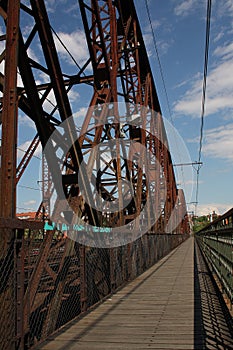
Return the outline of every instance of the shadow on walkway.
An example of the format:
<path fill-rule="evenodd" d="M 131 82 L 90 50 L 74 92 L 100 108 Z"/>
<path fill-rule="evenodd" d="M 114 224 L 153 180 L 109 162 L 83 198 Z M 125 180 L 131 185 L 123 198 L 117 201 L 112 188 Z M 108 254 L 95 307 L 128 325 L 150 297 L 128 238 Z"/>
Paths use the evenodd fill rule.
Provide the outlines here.
<path fill-rule="evenodd" d="M 220 293 L 206 264 L 196 241 L 195 243 L 194 256 L 194 349 L 198 350 L 205 349 L 214 349 L 233 350 L 233 324 L 232 319 Z"/>

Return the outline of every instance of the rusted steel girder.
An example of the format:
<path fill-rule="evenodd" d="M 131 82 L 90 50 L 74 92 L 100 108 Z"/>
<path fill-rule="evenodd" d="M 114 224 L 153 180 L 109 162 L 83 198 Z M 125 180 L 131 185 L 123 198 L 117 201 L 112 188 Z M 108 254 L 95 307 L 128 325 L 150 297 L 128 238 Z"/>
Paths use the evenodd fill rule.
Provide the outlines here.
<path fill-rule="evenodd" d="M 94 94 L 89 109 L 82 127 L 80 145 L 86 149 L 90 149 L 90 159 L 97 157 L 93 153 L 93 149 L 102 139 L 109 140 L 113 137 L 118 138 L 120 117 L 116 105 L 113 113 L 117 120 L 118 127 L 114 122 L 107 127 L 103 125 L 97 129 L 94 138 L 90 139 L 89 131 L 94 120 L 100 123 L 105 121 L 105 116 L 112 113 L 105 105 L 102 110 L 102 116 L 95 115 L 94 105 L 100 106 L 110 102 L 118 102 L 122 97 L 127 106 L 127 110 L 130 115 L 139 114 L 142 122 L 142 129 L 129 125 L 129 140 L 140 142 L 145 148 L 149 148 L 161 165 L 162 171 L 160 175 L 167 186 L 167 196 L 162 213 L 158 213 L 161 222 L 160 231 L 164 232 L 177 199 L 177 192 L 174 173 L 166 134 L 161 117 L 161 111 L 148 59 L 133 1 L 126 2 L 120 1 L 88 1 L 80 0 L 79 3 L 94 73 Z M 118 224 L 115 217 L 109 225 L 120 225 L 137 217 L 145 203 L 141 198 L 148 198 L 148 190 L 139 162 L 139 158 L 135 158 L 133 163 L 125 162 L 121 169 L 111 161 L 105 163 L 105 167 L 99 174 L 98 181 L 101 185 L 101 192 L 111 200 L 114 199 L 112 188 L 115 188 L 118 193 L 120 202 L 122 194 L 121 179 L 133 180 L 134 195 L 130 210 L 118 212 Z M 152 182 L 154 194 L 156 198 L 156 210 L 162 206 L 161 192 L 164 186 L 156 175 L 154 165 L 154 175 L 156 179 Z M 158 139 L 153 132 L 149 137 L 152 141 L 148 142 L 148 135 L 144 130 L 148 127 L 148 116 L 145 111 L 147 107 L 156 112 L 150 119 L 149 123 L 154 124 L 152 129 L 149 125 L 149 130 L 159 132 Z M 109 172 L 113 173 L 112 178 L 107 183 L 104 179 Z M 89 172 L 92 172 L 94 164 L 91 160 Z M 155 127 L 154 118 L 158 119 Z M 127 125 L 127 120 L 122 120 Z M 123 176 L 123 170 L 127 175 Z"/>
<path fill-rule="evenodd" d="M 10 218 L 0 218 L 0 229 L 4 229 L 3 228 L 14 230 L 19 229 L 27 229 L 27 228 L 31 230 L 42 230 L 44 226 L 43 222 L 39 221 L 34 221 L 22 220 L 15 218 L 14 219 Z"/>
<path fill-rule="evenodd" d="M 90 56 L 80 68 L 75 67 L 76 73 L 68 77 L 62 72 L 44 0 L 31 0 L 28 6 L 21 4 L 21 13 L 29 17 L 32 30 L 26 35 L 21 28 L 18 39 L 9 47 L 10 36 L 6 35 L 7 41 L 7 51 L 0 54 L 0 62 L 6 59 L 6 72 L 9 72 L 9 56 L 15 60 L 10 62 L 15 73 L 17 65 L 17 56 L 9 54 L 10 50 L 16 50 L 19 45 L 18 66 L 23 86 L 18 88 L 16 94 L 16 80 L 13 84 L 12 75 L 0 73 L 0 89 L 12 116 L 1 116 L 2 128 L 8 131 L 8 124 L 10 121 L 11 137 L 2 144 L 4 172 L 1 182 L 5 186 L 4 176 L 8 175 L 7 145 L 15 151 L 17 138 L 11 133 L 15 132 L 16 113 L 18 108 L 34 122 L 43 149 L 56 129 L 58 133 L 51 143 L 51 153 L 46 160 L 48 166 L 44 166 L 44 198 L 45 216 L 49 211 L 49 196 L 57 191 L 58 198 L 65 194 L 72 209 L 88 222 L 93 225 L 121 226 L 136 219 L 147 201 L 155 202 L 155 207 L 149 205 L 146 214 L 149 219 L 155 210 L 159 219 L 150 229 L 150 233 L 163 233 L 169 229 L 169 219 L 173 211 L 177 221 L 185 209 L 183 196 L 177 192 L 174 174 L 160 107 L 139 23 L 132 0 L 80 0 L 79 4 Z M 21 289 L 17 293 L 17 300 L 22 302 L 16 314 L 25 319 L 19 318 L 16 326 L 19 347 L 24 348 L 24 340 L 30 344 L 41 340 L 56 329 L 63 301 L 69 298 L 74 288 L 80 299 L 80 310 L 84 311 L 99 298 L 118 286 L 120 278 L 127 279 L 137 274 L 133 262 L 137 259 L 142 264 L 143 242 L 138 242 L 138 245 L 130 244 L 120 253 L 112 249 L 103 257 L 99 251 L 75 245 L 73 241 L 59 237 L 53 231 L 40 241 L 38 256 L 32 256 L 32 245 L 36 242 L 43 229 L 43 222 L 28 224 L 27 229 L 38 229 L 34 237 L 30 230 L 21 231 L 25 224 L 13 218 L 15 214 L 15 198 L 7 203 L 3 217 L 0 221 L 0 227 L 17 229 L 16 256 L 15 261 L 18 269 L 17 282 L 21 287 L 25 269 L 27 269 L 28 278 L 23 299 Z M 72 138 L 73 147 L 65 154 L 65 158 L 56 154 L 58 148 L 66 150 L 67 143 L 59 127 L 72 115 L 72 108 L 68 93 L 77 84 L 86 84 L 92 88 L 92 97 L 80 131 L 77 134 L 73 120 L 69 122 L 70 132 L 66 135 Z M 85 159 L 87 172 L 83 175 L 91 193 L 91 184 L 96 185 L 99 198 L 93 193 L 91 197 L 92 204 L 96 204 L 118 200 L 117 210 L 111 215 L 93 210 L 91 205 L 83 202 L 79 192 L 77 177 L 81 162 Z M 0 1 L 0 14 L 9 26 L 13 24 L 10 19 L 16 16 L 16 1 Z M 33 154 L 37 141 L 26 150 L 26 155 L 18 169 L 18 174 L 21 175 Z M 130 151 L 126 146 L 131 141 L 143 146 L 146 150 L 150 150 L 150 155 L 143 164 L 143 154 L 138 146 L 132 147 Z M 39 41 L 41 51 L 37 58 L 30 56 L 30 50 L 36 37 Z M 16 164 L 12 162 L 10 192 L 4 194 L 14 196 Z M 105 143 L 116 140 L 116 151 L 110 151 L 109 159 L 104 156 Z M 130 204 L 124 209 L 124 181 L 132 185 L 125 193 L 132 197 Z M 117 252 L 122 262 L 127 261 L 127 270 L 122 268 L 124 277 L 119 276 Z M 128 116 L 140 117 L 141 127 L 128 123 Z M 40 330 L 30 334 L 33 329 L 32 319 L 42 321 Z M 86 286 L 91 275 L 97 296 L 90 295 L 91 285 Z M 43 74 L 44 84 L 38 84 L 35 71 Z M 123 116 L 118 107 L 119 101 L 125 105 L 126 112 Z M 104 272 L 107 263 L 111 268 L 106 283 Z M 48 109 L 48 99 L 51 94 L 54 98 L 53 107 Z M 181 202 L 183 210 L 174 211 L 178 198 Z M 57 200 L 54 207 L 54 213 L 62 211 Z M 10 249 L 4 249 L 3 263 L 9 255 Z M 13 94 L 14 102 L 12 107 L 10 98 L 12 85 L 15 89 Z M 88 261 L 93 270 L 87 271 Z M 183 222 L 179 228 L 180 232 L 185 227 Z M 25 241 L 28 245 L 28 252 L 25 253 Z M 60 185 L 61 177 L 63 182 L 62 194 Z M 54 251 L 59 257 L 53 260 Z M 126 141 L 125 145 L 120 143 L 121 138 Z M 96 170 L 96 178 L 93 178 L 93 170 Z M 96 146 L 103 144 L 97 152 Z M 90 62 L 93 72 L 89 71 Z M 11 12 L 7 8 L 7 3 L 11 8 Z M 75 267 L 75 273 L 69 270 Z M 144 165 L 149 171 L 145 172 Z M 10 236 L 14 238 L 12 230 Z"/>
<path fill-rule="evenodd" d="M 5 64 L 5 72 L 3 96 L 2 119 L 2 141 L 1 145 L 2 151 L 1 157 L 0 180 L 0 188 L 1 192 L 0 203 L 0 217 L 15 217 L 15 207 L 16 199 L 15 195 L 16 185 L 16 156 L 17 134 L 17 119 L 18 109 L 17 98 L 18 100 L 17 91 L 17 74 L 18 52 L 19 19 L 19 9 L 20 1 L 9 2 L 7 13 L 7 24 L 6 41 Z"/>
<path fill-rule="evenodd" d="M 17 118 L 18 114 L 17 93 L 17 69 L 18 47 L 19 21 L 20 0 L 8 2 L 8 6 L 1 11 L 5 18 L 7 17 L 6 32 L 5 72 L 2 108 L 2 116 L 1 120 L 2 124 L 1 159 L 0 176 L 0 217 L 7 219 L 11 219 L 15 217 L 16 205 L 16 156 L 17 134 Z M 15 234 L 13 230 L 9 228 L 0 228 L 0 271 L 1 281 L 0 304 L 2 308 L 0 316 L 0 342 L 2 350 L 10 350 L 14 348 L 16 341 L 15 326 L 16 306 L 14 302 L 16 285 L 15 280 L 14 243 Z"/>
<path fill-rule="evenodd" d="M 40 143 L 39 139 L 38 134 L 37 134 L 32 141 L 27 150 L 22 158 L 22 159 L 17 167 L 16 172 L 16 183 L 18 183 L 28 165 L 34 154 Z"/>
<path fill-rule="evenodd" d="M 94 75 L 90 76 L 82 75 L 85 69 L 81 69 L 75 77 L 65 81 L 62 75 L 45 7 L 42 1 L 31 1 L 31 9 L 22 4 L 22 9 L 36 22 L 24 44 L 20 36 L 20 44 L 19 67 L 25 88 L 19 88 L 19 106 L 36 124 L 42 145 L 45 145 L 56 126 L 69 116 L 71 112 L 67 95 L 72 85 L 83 82 L 94 85 L 94 94 L 90 106 L 101 105 L 111 102 L 115 102 L 123 98 L 129 105 L 129 113 L 136 114 L 138 106 L 148 106 L 157 112 L 161 113 L 145 47 L 134 7 L 133 2 L 126 4 L 120 1 L 115 2 L 109 1 L 92 1 L 90 6 L 89 1 L 80 1 L 80 7 L 90 53 L 90 57 L 84 67 L 91 61 Z M 71 174 L 76 174 L 85 148 L 92 149 L 88 166 L 89 174 L 91 174 L 95 157 L 93 145 L 98 143 L 101 137 L 108 137 L 109 133 L 115 133 L 115 138 L 119 137 L 119 123 L 111 124 L 106 131 L 103 127 L 98 129 L 93 140 L 89 145 L 85 137 L 91 118 L 95 118 L 95 113 L 88 112 L 82 128 L 80 142 L 74 146 L 78 156 L 73 155 L 69 167 L 73 167 L 72 171 L 68 171 L 69 175 L 63 177 L 65 189 L 77 185 L 73 182 Z M 125 162 L 124 167 L 128 181 L 132 176 L 138 179 L 134 186 L 135 196 L 133 200 L 136 212 L 140 212 L 140 197 L 146 196 L 148 192 L 140 170 L 137 175 L 136 167 L 133 171 L 134 175 L 130 174 L 129 164 Z M 99 175 L 100 181 L 109 168 L 113 166 L 117 187 L 114 180 L 107 186 L 100 184 L 101 190 L 112 199 L 112 194 L 106 188 L 114 184 L 116 191 L 122 192 L 120 179 L 122 179 L 120 168 L 120 158 L 117 162 L 106 164 L 106 170 Z M 29 58 L 27 52 L 37 32 L 38 32 L 46 62 L 45 67 Z M 56 98 L 56 105 L 52 113 L 60 112 L 60 119 L 46 112 L 44 105 L 46 98 L 52 90 Z M 35 86 L 32 70 L 33 66 L 49 76 L 50 83 L 39 86 Z M 172 189 L 172 197 L 176 196 L 174 187 L 171 183 L 174 176 L 171 163 L 168 168 L 169 155 L 164 174 L 172 173 L 168 182 Z M 131 140 L 136 140 L 134 135 L 137 130 L 131 126 L 129 128 Z M 52 175 L 54 184 L 58 181 L 57 176 L 59 169 L 55 169 Z M 170 209 L 164 209 L 168 213 L 176 200 L 170 200 L 169 193 L 167 205 L 171 202 Z M 141 132 L 142 138 L 140 142 L 147 147 L 146 136 Z M 124 213 L 119 212 L 122 221 L 127 220 Z M 109 112 L 105 111 L 102 115 L 103 120 Z M 162 140 L 162 144 L 166 143 L 166 133 Z M 115 105 L 114 115 L 117 116 L 117 106 Z M 87 217 L 93 214 L 90 210 Z M 166 155 L 161 147 L 161 153 Z M 63 144 L 61 138 L 58 143 Z M 94 221 L 98 220 L 96 215 Z M 98 115 L 97 120 L 101 120 Z M 158 150 L 157 155 L 159 160 Z"/>
<path fill-rule="evenodd" d="M 178 192 L 178 223 L 177 232 L 184 234 L 185 233 L 190 231 L 190 225 L 187 212 L 187 208 L 185 199 L 184 192 L 182 189 L 179 189 Z"/>

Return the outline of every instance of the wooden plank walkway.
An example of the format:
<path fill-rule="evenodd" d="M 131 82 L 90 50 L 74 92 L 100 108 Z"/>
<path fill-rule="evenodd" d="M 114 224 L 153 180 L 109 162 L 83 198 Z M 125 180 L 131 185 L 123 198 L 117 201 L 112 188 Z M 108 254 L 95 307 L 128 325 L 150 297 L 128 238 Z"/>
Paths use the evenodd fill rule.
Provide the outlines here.
<path fill-rule="evenodd" d="M 190 238 L 144 273 L 91 312 L 79 321 L 74 322 L 55 336 L 49 338 L 40 348 L 44 350 L 109 350 L 158 349 L 162 350 L 189 349 L 233 349 L 233 342 L 230 328 L 224 320 L 224 313 L 219 305 L 213 309 L 205 300 L 207 292 L 215 295 L 214 291 L 206 288 L 206 284 L 203 278 L 199 282 L 199 275 L 202 275 L 200 260 L 197 256 L 198 252 L 194 254 L 194 239 Z M 214 309 L 217 313 L 214 320 L 214 325 L 210 324 Z M 207 275 L 206 270 L 202 274 Z"/>

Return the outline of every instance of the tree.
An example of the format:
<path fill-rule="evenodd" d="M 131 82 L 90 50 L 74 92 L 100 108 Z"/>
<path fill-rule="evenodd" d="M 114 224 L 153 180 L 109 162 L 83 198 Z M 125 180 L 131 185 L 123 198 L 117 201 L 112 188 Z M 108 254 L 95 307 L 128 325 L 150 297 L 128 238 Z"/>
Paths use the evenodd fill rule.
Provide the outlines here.
<path fill-rule="evenodd" d="M 193 217 L 193 232 L 195 233 L 199 231 L 209 224 L 209 220 L 208 216 L 202 216 L 198 217 Z"/>

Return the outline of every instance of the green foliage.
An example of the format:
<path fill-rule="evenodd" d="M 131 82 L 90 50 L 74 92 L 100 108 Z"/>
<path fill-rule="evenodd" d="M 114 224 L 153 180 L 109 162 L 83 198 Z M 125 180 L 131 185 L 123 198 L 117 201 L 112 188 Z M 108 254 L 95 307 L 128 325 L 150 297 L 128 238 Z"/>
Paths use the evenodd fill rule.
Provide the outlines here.
<path fill-rule="evenodd" d="M 193 218 L 193 232 L 195 233 L 202 229 L 209 224 L 209 218 L 206 216 L 199 216 L 201 217 L 197 217 Z"/>

